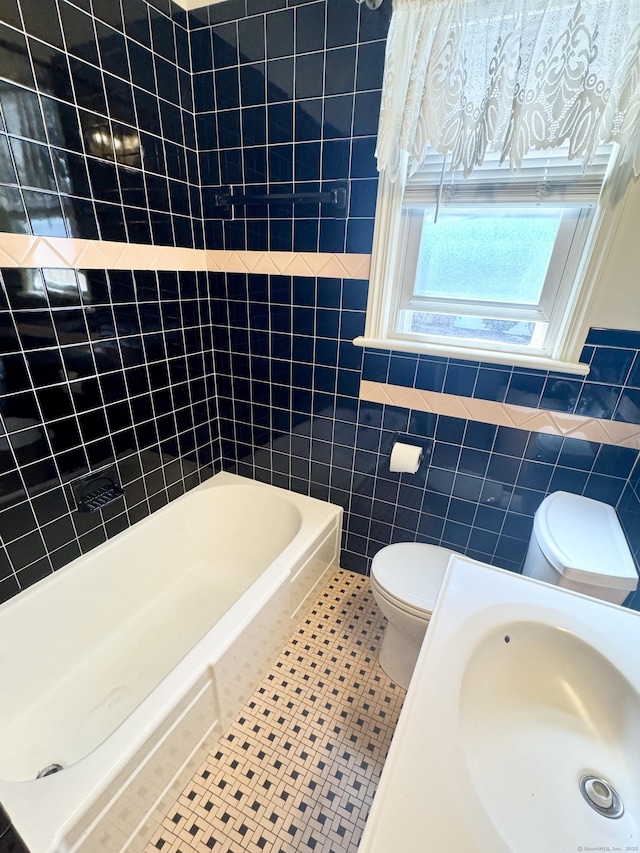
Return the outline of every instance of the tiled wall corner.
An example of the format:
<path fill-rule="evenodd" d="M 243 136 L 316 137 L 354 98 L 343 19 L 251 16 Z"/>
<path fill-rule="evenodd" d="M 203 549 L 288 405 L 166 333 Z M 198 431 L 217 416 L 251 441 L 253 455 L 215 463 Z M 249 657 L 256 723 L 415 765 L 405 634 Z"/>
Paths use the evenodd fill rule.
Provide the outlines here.
<path fill-rule="evenodd" d="M 345 508 L 342 566 L 365 573 L 376 550 L 395 540 L 440 543 L 515 571 L 521 567 L 536 507 L 556 488 L 598 497 L 616 507 L 637 559 L 638 451 L 632 447 L 530 430 L 531 423 L 497 424 L 463 409 L 441 413 L 360 398 L 361 380 L 477 401 L 607 421 L 621 429 L 638 422 L 640 407 L 640 333 L 593 328 L 582 356 L 591 368 L 586 379 L 509 367 L 359 349 L 350 342 L 364 330 L 377 178 L 374 155 L 385 40 L 392 3 L 373 11 L 351 0 L 230 0 L 186 13 L 168 1 L 11 0 L 3 6 L 0 41 L 0 231 L 10 232 L 13 247 L 4 254 L 0 407 L 8 430 L 1 436 L 0 589 L 6 598 L 192 485 L 222 463 L 243 474 L 334 501 Z M 68 512 L 61 485 L 78 472 L 116 458 L 128 487 L 127 499 L 87 529 Z M 213 207 L 213 188 L 223 184 L 243 193 L 314 191 L 346 181 L 350 195 L 345 213 L 310 205 L 237 208 L 232 219 Z M 397 432 L 408 432 L 431 444 L 426 462 L 414 477 L 389 473 L 388 454 Z M 42 238 L 14 263 L 23 237 Z"/>
<path fill-rule="evenodd" d="M 374 157 L 386 33 L 391 12 L 391 2 L 374 11 L 361 4 L 339 0 L 317 0 L 308 3 L 250 2 L 245 5 L 227 2 L 210 8 L 206 23 L 201 13 L 191 34 L 195 106 L 207 246 L 251 250 L 370 253 L 378 173 Z M 341 184 L 350 192 L 347 210 L 339 211 L 316 204 L 257 206 L 236 209 L 234 218 L 220 219 L 212 190 L 222 184 L 242 193 L 318 192 Z"/>
<path fill-rule="evenodd" d="M 131 0 L 122 6 L 107 0 L 76 4 L 61 0 L 22 0 L 3 4 L 0 31 L 0 231 L 55 237 L 68 237 L 200 248 L 204 245 L 187 16 L 170 2 L 147 3 L 142 0 Z"/>

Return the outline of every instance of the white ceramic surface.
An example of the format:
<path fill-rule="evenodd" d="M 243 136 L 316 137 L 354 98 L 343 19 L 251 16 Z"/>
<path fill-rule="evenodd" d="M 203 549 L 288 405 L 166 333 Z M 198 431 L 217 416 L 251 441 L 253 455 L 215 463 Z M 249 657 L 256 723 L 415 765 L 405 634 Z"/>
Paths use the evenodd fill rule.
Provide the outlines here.
<path fill-rule="evenodd" d="M 637 588 L 638 576 L 627 541 L 614 508 L 607 504 L 584 496 L 559 491 L 546 496 L 534 515 L 533 536 L 549 566 L 567 582 L 561 585 L 571 589 L 572 583 L 589 585 L 594 588 L 593 596 L 615 603 L 621 604 L 630 593 Z M 536 577 L 528 568 L 530 561 L 528 553 L 523 574 Z M 613 593 L 620 593 L 618 598 L 608 597 Z"/>
<path fill-rule="evenodd" d="M 32 853 L 54 850 L 120 851 L 125 824 L 131 833 L 203 741 L 215 735 L 233 717 L 289 636 L 292 618 L 327 569 L 336 564 L 342 511 L 335 506 L 223 472 L 0 607 L 0 643 L 13 654 L 0 656 L 0 682 L 3 686 L 0 725 L 0 799 Z M 37 770 L 55 761 L 64 765 L 65 771 L 36 781 Z M 116 836 L 108 823 L 119 827 Z"/>
<path fill-rule="evenodd" d="M 413 611 L 406 607 L 402 608 L 378 586 L 372 576 L 371 587 L 378 608 L 387 621 L 379 653 L 378 662 L 389 678 L 404 689 L 408 687 L 429 622 L 430 613 Z"/>
<path fill-rule="evenodd" d="M 421 543 L 395 543 L 381 549 L 374 557 L 371 568 L 371 588 L 379 608 L 387 621 L 379 656 L 379 663 L 387 675 L 397 684 L 406 689 L 409 684 L 452 551 L 439 546 Z"/>
<path fill-rule="evenodd" d="M 632 849 L 640 844 L 640 673 L 637 656 L 640 645 L 640 614 L 460 557 L 453 557 L 425 638 L 358 853 L 388 853 L 392 850 L 432 853 L 561 853 L 583 849 Z M 624 815 L 616 821 L 599 815 L 585 802 L 577 783 L 586 773 L 604 777 L 617 789 L 626 807 Z"/>

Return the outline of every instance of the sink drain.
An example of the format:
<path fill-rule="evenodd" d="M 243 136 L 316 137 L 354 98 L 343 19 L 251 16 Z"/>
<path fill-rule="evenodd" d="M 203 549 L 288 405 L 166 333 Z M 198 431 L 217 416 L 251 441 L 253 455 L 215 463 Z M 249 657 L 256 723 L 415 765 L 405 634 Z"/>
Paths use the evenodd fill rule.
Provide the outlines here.
<path fill-rule="evenodd" d="M 579 786 L 582 794 L 587 803 L 597 812 L 603 816 L 613 819 L 621 817 L 624 811 L 624 806 L 620 797 L 617 792 L 607 781 L 602 778 L 591 775 L 585 775 L 580 779 Z"/>

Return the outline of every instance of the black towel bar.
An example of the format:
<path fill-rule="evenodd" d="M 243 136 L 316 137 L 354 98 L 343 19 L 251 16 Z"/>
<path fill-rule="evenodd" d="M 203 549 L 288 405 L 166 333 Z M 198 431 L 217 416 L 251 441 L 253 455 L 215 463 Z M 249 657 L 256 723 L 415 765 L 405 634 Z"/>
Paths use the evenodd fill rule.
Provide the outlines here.
<path fill-rule="evenodd" d="M 339 209 L 345 209 L 347 201 L 347 191 L 345 187 L 338 187 L 320 192 L 276 193 L 256 194 L 214 193 L 214 203 L 216 207 L 227 209 L 236 206 L 267 205 L 304 203 L 309 204 L 322 204 L 331 205 Z"/>

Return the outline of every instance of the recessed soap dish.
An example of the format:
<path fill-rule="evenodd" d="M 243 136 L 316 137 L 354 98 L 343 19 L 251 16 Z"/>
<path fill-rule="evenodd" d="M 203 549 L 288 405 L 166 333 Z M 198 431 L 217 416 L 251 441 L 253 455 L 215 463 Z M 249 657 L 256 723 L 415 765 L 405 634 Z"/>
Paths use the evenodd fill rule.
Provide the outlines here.
<path fill-rule="evenodd" d="M 77 511 L 84 513 L 91 513 L 102 509 L 107 505 L 124 495 L 124 490 L 117 479 L 117 471 L 114 465 L 99 472 L 91 473 L 72 482 L 71 486 L 76 505 Z"/>

